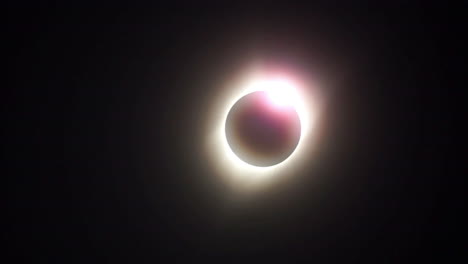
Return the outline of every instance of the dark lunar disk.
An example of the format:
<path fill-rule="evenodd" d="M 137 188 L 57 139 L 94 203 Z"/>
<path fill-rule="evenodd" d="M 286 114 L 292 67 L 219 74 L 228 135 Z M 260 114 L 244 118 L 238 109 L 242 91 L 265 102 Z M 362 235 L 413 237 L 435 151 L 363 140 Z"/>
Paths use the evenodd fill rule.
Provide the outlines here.
<path fill-rule="evenodd" d="M 228 114 L 226 122 L 225 130 L 227 141 L 231 149 L 240 159 L 252 165 L 263 167 L 271 166 L 282 162 L 293 153 L 299 141 L 301 132 L 301 126 L 298 114 L 293 106 L 287 105 L 278 105 L 271 101 L 266 92 L 262 91 L 257 91 L 244 96 L 235 103 Z"/>

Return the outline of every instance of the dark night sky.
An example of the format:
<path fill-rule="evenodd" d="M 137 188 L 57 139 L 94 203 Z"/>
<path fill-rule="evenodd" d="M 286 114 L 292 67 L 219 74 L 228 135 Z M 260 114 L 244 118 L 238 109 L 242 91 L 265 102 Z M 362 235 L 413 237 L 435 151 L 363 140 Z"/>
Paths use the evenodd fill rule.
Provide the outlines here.
<path fill-rule="evenodd" d="M 6 112 L 4 146 L 7 168 L 14 175 L 8 182 L 5 236 L 9 252 L 18 262 L 101 263 L 135 263 L 159 260 L 164 257 L 193 259 L 197 256 L 283 256 L 289 259 L 309 259 L 321 263 L 363 263 L 400 263 L 404 261 L 456 256 L 466 252 L 466 243 L 459 241 L 463 192 L 458 191 L 451 160 L 453 140 L 455 82 L 447 76 L 458 66 L 452 61 L 458 36 L 456 6 L 391 3 L 387 5 L 345 5 L 273 6 L 269 4 L 217 5 L 199 4 L 168 6 L 155 4 L 138 6 L 117 5 L 35 6 L 8 9 L 8 82 L 12 88 L 3 97 L 2 109 Z M 255 59 L 286 65 L 311 73 L 334 84 L 327 92 L 317 152 L 292 180 L 255 193 L 244 202 L 233 202 L 236 193 L 218 179 L 205 152 L 203 142 L 211 104 L 222 84 Z"/>

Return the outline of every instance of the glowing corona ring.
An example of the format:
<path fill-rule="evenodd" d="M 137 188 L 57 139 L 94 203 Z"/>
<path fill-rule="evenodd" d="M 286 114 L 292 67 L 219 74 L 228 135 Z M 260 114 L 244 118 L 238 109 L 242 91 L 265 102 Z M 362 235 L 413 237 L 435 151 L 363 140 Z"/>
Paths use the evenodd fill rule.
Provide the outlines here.
<path fill-rule="evenodd" d="M 305 87 L 294 81 L 289 78 L 279 76 L 273 77 L 263 77 L 255 76 L 246 81 L 239 83 L 233 88 L 228 90 L 233 94 L 226 93 L 224 96 L 219 96 L 217 102 L 219 105 L 213 112 L 213 116 L 208 140 L 207 149 L 220 175 L 226 179 L 236 187 L 242 187 L 242 188 L 258 186 L 265 183 L 270 183 L 280 177 L 275 177 L 286 174 L 289 174 L 299 167 L 300 162 L 304 162 L 307 157 L 303 157 L 306 150 L 309 144 L 310 132 L 315 119 L 315 113 L 310 94 L 310 87 Z M 231 108 L 239 99 L 246 95 L 258 91 L 263 91 L 267 93 L 272 103 L 280 105 L 285 104 L 292 105 L 298 114 L 301 126 L 301 134 L 297 146 L 291 155 L 281 162 L 272 166 L 266 167 L 258 167 L 245 162 L 238 157 L 231 149 L 228 143 L 225 132 L 226 119 Z"/>

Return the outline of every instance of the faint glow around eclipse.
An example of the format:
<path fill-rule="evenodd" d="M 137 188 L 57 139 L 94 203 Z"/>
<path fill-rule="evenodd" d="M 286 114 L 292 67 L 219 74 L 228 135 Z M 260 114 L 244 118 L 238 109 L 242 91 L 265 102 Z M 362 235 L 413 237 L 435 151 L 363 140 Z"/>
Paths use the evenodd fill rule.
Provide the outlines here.
<path fill-rule="evenodd" d="M 296 169 L 301 162 L 307 162 L 308 157 L 303 155 L 309 144 L 310 132 L 315 116 L 313 101 L 310 97 L 311 87 L 301 84 L 283 76 L 275 77 L 263 77 L 255 76 L 246 82 L 236 85 L 230 89 L 232 93 L 226 92 L 226 96 L 220 97 L 218 109 L 213 110 L 216 114 L 215 119 L 212 124 L 216 125 L 214 133 L 210 135 L 208 149 L 220 174 L 237 187 L 247 188 L 257 186 L 260 184 L 269 183 L 278 176 L 290 173 Z M 258 91 L 266 91 L 272 103 L 279 106 L 292 105 L 297 110 L 301 125 L 301 135 L 297 146 L 293 153 L 286 159 L 280 163 L 267 167 L 260 167 L 249 164 L 240 159 L 231 149 L 227 141 L 225 131 L 225 126 L 228 113 L 234 104 L 241 98 L 246 95 Z"/>

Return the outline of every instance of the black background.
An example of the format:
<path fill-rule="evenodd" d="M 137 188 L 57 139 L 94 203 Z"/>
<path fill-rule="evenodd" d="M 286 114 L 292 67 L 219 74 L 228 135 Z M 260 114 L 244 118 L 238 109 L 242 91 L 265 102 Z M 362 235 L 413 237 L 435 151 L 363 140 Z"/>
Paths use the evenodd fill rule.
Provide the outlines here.
<path fill-rule="evenodd" d="M 457 85 L 448 76 L 462 66 L 455 62 L 456 48 L 461 32 L 457 6 L 414 3 L 391 3 L 385 4 L 274 5 L 270 3 L 217 4 L 197 3 L 170 6 L 154 3 L 137 6 L 118 3 L 62 6 L 51 3 L 8 8 L 7 48 L 9 89 L 4 93 L 2 108 L 6 113 L 3 142 L 7 170 L 13 172 L 8 181 L 5 235 L 8 256 L 19 262 L 100 263 L 133 263 L 184 258 L 189 262 L 200 256 L 219 256 L 222 262 L 236 256 L 286 257 L 290 260 L 306 258 L 321 263 L 359 263 L 366 261 L 381 263 L 443 259 L 447 261 L 466 252 L 466 242 L 459 242 L 463 192 L 457 190 L 454 170 L 450 163 L 454 141 L 452 133 Z M 333 83 L 333 88 L 323 92 L 326 100 L 317 153 L 309 156 L 314 165 L 304 166 L 290 182 L 254 193 L 246 202 L 232 202 L 237 194 L 218 179 L 203 145 L 211 105 L 221 85 L 254 59 L 290 66 Z M 243 258 L 247 262 L 260 261 L 255 258 Z"/>

